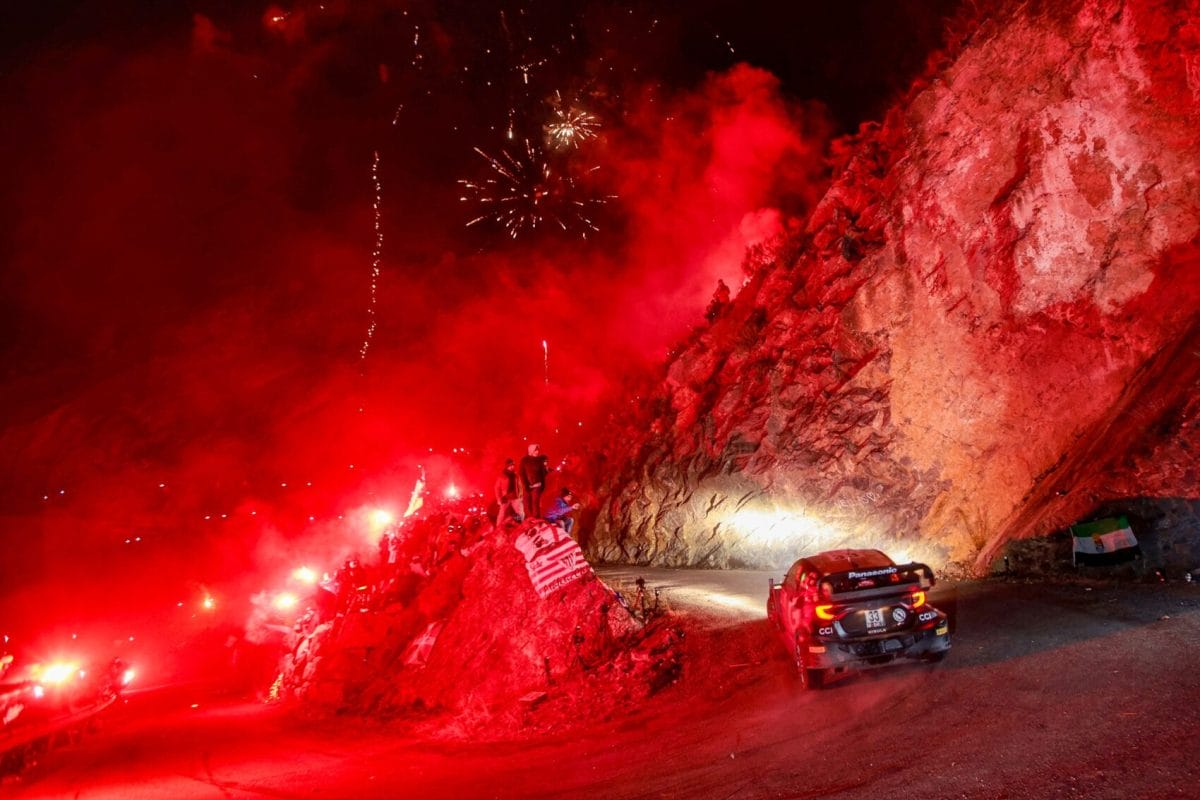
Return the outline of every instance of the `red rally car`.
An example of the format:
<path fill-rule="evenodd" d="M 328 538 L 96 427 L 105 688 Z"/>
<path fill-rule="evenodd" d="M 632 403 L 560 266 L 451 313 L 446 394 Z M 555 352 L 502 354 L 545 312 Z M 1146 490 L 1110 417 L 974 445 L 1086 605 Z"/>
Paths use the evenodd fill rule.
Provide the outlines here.
<path fill-rule="evenodd" d="M 927 592 L 935 583 L 933 572 L 927 565 L 916 563 L 898 565 L 879 550 L 844 549 L 828 551 L 797 560 L 780 583 L 769 580 L 768 616 L 797 665 L 803 688 L 819 688 L 830 673 L 888 665 L 900 659 L 942 660 L 950 647 L 948 616 L 928 603 Z"/>

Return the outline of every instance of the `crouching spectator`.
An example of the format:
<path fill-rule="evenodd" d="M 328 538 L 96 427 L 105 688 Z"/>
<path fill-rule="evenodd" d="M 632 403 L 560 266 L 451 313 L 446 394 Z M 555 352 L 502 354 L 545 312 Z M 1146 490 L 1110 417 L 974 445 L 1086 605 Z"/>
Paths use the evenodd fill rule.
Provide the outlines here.
<path fill-rule="evenodd" d="M 574 512 L 580 509 L 581 505 L 576 501 L 574 493 L 568 488 L 564 487 L 555 501 L 545 515 L 546 520 L 555 524 L 564 529 L 568 535 L 572 535 L 572 531 L 575 525 Z"/>

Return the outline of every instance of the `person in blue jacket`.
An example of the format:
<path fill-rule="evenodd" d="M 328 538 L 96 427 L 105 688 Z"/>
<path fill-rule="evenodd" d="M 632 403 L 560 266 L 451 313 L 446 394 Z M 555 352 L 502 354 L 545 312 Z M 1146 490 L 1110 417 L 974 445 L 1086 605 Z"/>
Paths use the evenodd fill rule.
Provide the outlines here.
<path fill-rule="evenodd" d="M 572 516 L 582 505 L 576 501 L 573 492 L 568 488 L 564 487 L 555 501 L 545 515 L 546 520 L 562 527 L 570 536 L 576 520 Z"/>

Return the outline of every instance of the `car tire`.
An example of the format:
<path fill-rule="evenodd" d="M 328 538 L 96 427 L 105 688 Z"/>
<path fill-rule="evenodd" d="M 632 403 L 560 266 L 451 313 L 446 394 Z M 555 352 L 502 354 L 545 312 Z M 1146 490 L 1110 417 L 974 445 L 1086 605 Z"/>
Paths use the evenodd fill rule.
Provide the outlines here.
<path fill-rule="evenodd" d="M 816 690 L 822 688 L 824 684 L 825 670 L 821 669 L 811 669 L 806 666 L 801 651 L 799 643 L 796 648 L 795 658 L 801 691 Z"/>

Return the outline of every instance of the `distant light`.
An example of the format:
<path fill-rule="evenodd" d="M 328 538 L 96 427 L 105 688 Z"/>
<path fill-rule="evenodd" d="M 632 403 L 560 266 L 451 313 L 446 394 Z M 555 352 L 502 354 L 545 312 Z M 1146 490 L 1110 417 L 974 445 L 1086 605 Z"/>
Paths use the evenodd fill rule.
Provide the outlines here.
<path fill-rule="evenodd" d="M 211 610 L 215 608 L 215 602 L 214 598 L 210 595 L 206 595 L 202 602 L 202 607 L 206 610 Z"/>
<path fill-rule="evenodd" d="M 299 581 L 310 584 L 315 584 L 317 580 L 317 575 L 314 570 L 306 566 L 302 566 L 293 571 L 292 577 Z"/>
<path fill-rule="evenodd" d="M 135 676 L 135 671 L 131 668 L 125 670 L 122 676 L 121 682 L 123 686 L 126 686 L 132 682 Z"/>
<path fill-rule="evenodd" d="M 451 483 L 445 491 L 445 497 L 452 499 L 458 499 L 460 495 L 459 491 L 455 485 Z"/>

